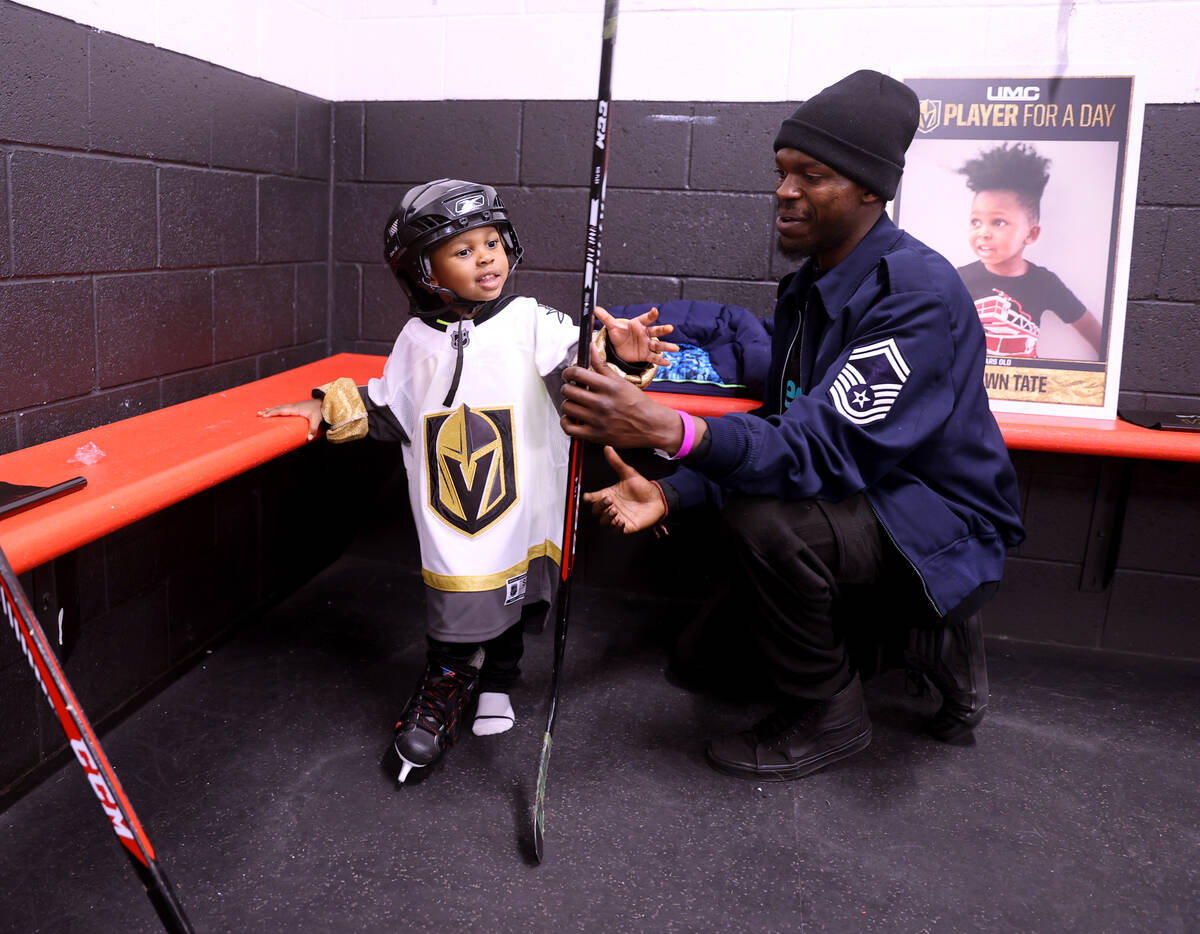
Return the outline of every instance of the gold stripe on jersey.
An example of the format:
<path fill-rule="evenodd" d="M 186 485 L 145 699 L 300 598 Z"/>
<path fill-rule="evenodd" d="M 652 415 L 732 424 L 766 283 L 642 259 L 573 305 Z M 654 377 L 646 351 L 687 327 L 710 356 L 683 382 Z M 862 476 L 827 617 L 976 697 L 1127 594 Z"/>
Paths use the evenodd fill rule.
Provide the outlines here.
<path fill-rule="evenodd" d="M 527 572 L 531 562 L 537 558 L 546 557 L 561 567 L 561 549 L 552 542 L 547 540 L 540 545 L 529 548 L 527 556 L 525 560 L 501 572 L 485 575 L 443 575 L 422 569 L 422 579 L 430 588 L 450 592 L 484 592 L 504 587 L 511 578 L 516 577 Z"/>

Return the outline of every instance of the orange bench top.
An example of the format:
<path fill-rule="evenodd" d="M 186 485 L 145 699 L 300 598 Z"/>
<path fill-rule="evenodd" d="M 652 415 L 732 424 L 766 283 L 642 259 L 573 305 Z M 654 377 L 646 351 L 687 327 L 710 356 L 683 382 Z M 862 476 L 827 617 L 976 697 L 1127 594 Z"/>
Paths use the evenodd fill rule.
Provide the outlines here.
<path fill-rule="evenodd" d="M 718 416 L 732 412 L 742 412 L 757 408 L 760 404 L 759 400 L 715 396 L 649 391 L 650 398 L 663 405 L 682 410 L 697 416 Z"/>
<path fill-rule="evenodd" d="M 1012 449 L 1179 461 L 1200 462 L 1200 432 L 1167 431 L 1147 428 L 1118 419 L 1106 419 L 998 413 L 996 418 L 1008 447 Z M 753 400 L 654 392 L 653 397 L 662 404 L 687 411 L 694 415 L 713 416 L 755 408 L 759 404 Z"/>
<path fill-rule="evenodd" d="M 0 519 L 0 543 L 16 573 L 22 573 L 305 444 L 308 424 L 300 418 L 259 418 L 259 409 L 309 397 L 312 388 L 346 375 L 361 384 L 382 372 L 383 356 L 341 354 L 221 392 L 88 430 L 61 439 L 0 455 L 0 481 L 21 485 L 48 486 L 79 475 L 87 479 L 87 487 Z M 92 465 L 71 460 L 79 449 L 91 443 L 104 454 Z"/>
<path fill-rule="evenodd" d="M 381 373 L 385 358 L 377 355 L 339 354 L 255 382 L 0 456 L 0 480 L 17 485 L 48 486 L 78 475 L 87 478 L 87 487 L 0 520 L 0 543 L 16 573 L 22 573 L 305 444 L 306 424 L 299 418 L 264 419 L 257 416 L 258 409 L 308 397 L 312 388 L 345 375 L 362 384 Z M 1200 434 L 1149 429 L 1119 420 L 1002 414 L 996 416 L 1009 448 L 1134 458 L 1200 462 Z M 655 401 L 699 415 L 713 416 L 756 408 L 755 400 L 654 392 Z M 91 443 L 104 454 L 93 464 L 72 462 L 78 450 Z"/>
<path fill-rule="evenodd" d="M 1073 418 L 1056 415 L 1031 415 L 1002 412 L 995 416 L 1007 447 L 1019 450 L 1057 451 L 1062 454 L 1090 454 L 1114 457 L 1138 457 L 1143 460 L 1176 461 L 1200 461 L 1200 432 L 1151 430 L 1119 419 Z M 749 399 L 729 399 L 719 396 L 693 396 L 676 393 L 653 393 L 654 401 L 698 415 L 721 415 L 727 412 L 747 412 L 759 404 Z"/>
<path fill-rule="evenodd" d="M 1200 432 L 1177 431 L 1148 428 L 1119 419 L 1105 419 L 997 413 L 996 418 L 1009 448 L 1025 450 L 1187 462 L 1200 462 Z"/>

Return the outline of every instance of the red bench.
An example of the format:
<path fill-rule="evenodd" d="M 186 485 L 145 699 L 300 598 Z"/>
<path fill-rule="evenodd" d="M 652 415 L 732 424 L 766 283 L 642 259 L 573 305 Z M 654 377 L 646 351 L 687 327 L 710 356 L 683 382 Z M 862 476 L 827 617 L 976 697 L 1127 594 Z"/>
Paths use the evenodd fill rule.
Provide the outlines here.
<path fill-rule="evenodd" d="M 1103 419 L 1000 413 L 995 416 L 1009 449 L 1190 462 L 1200 462 L 1200 432 L 1163 431 L 1147 428 L 1118 419 Z M 753 409 L 759 404 L 752 400 L 657 392 L 653 396 L 663 404 L 703 416 L 714 416 Z"/>
<path fill-rule="evenodd" d="M 88 430 L 53 441 L 0 455 L 0 480 L 17 485 L 47 486 L 77 475 L 87 478 L 85 488 L 0 519 L 0 545 L 17 574 L 27 571 L 305 444 L 308 425 L 300 418 L 261 419 L 256 413 L 263 407 L 309 397 L 312 388 L 344 375 L 363 383 L 382 372 L 383 357 L 369 355 L 341 354 L 221 392 Z M 92 445 L 104 454 L 92 465 L 74 460 L 79 449 Z"/>

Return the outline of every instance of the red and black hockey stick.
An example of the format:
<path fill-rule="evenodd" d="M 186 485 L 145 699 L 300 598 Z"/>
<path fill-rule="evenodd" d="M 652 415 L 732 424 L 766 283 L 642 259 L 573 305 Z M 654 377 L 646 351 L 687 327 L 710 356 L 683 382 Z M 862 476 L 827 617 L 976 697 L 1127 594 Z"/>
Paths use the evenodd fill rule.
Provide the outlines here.
<path fill-rule="evenodd" d="M 71 748 L 117 837 L 125 849 L 165 929 L 176 934 L 190 934 L 192 929 L 166 877 L 157 862 L 154 851 L 63 672 L 39 623 L 5 555 L 0 549 L 0 604 L 22 652 L 28 661 L 38 684 L 65 731 Z"/>
<path fill-rule="evenodd" d="M 594 129 L 590 187 L 590 202 L 587 232 L 577 363 L 581 368 L 589 366 L 591 340 L 596 302 L 596 283 L 599 261 L 607 175 L 612 60 L 617 30 L 618 0 L 605 0 L 599 81 Z M 556 605 L 555 650 L 547 724 L 543 739 L 536 788 L 534 815 L 534 852 L 539 863 L 542 859 L 545 822 L 545 793 L 562 666 L 564 657 L 576 544 L 576 536 L 582 489 L 583 442 L 572 437 L 569 452 L 569 466 L 559 587 Z"/>

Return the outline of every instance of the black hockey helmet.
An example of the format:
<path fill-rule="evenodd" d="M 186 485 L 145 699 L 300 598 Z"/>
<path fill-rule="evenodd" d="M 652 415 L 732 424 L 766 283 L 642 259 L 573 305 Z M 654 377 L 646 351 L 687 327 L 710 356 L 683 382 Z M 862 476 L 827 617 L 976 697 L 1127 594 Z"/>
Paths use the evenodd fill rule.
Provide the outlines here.
<path fill-rule="evenodd" d="M 441 295 L 453 302 L 462 302 L 451 290 L 433 285 L 429 253 L 436 244 L 471 229 L 493 225 L 499 233 L 512 267 L 520 261 L 523 251 L 506 209 L 494 187 L 455 179 L 439 179 L 412 188 L 403 197 L 386 224 L 384 242 L 384 258 L 419 311 L 430 312 L 445 308 Z"/>

